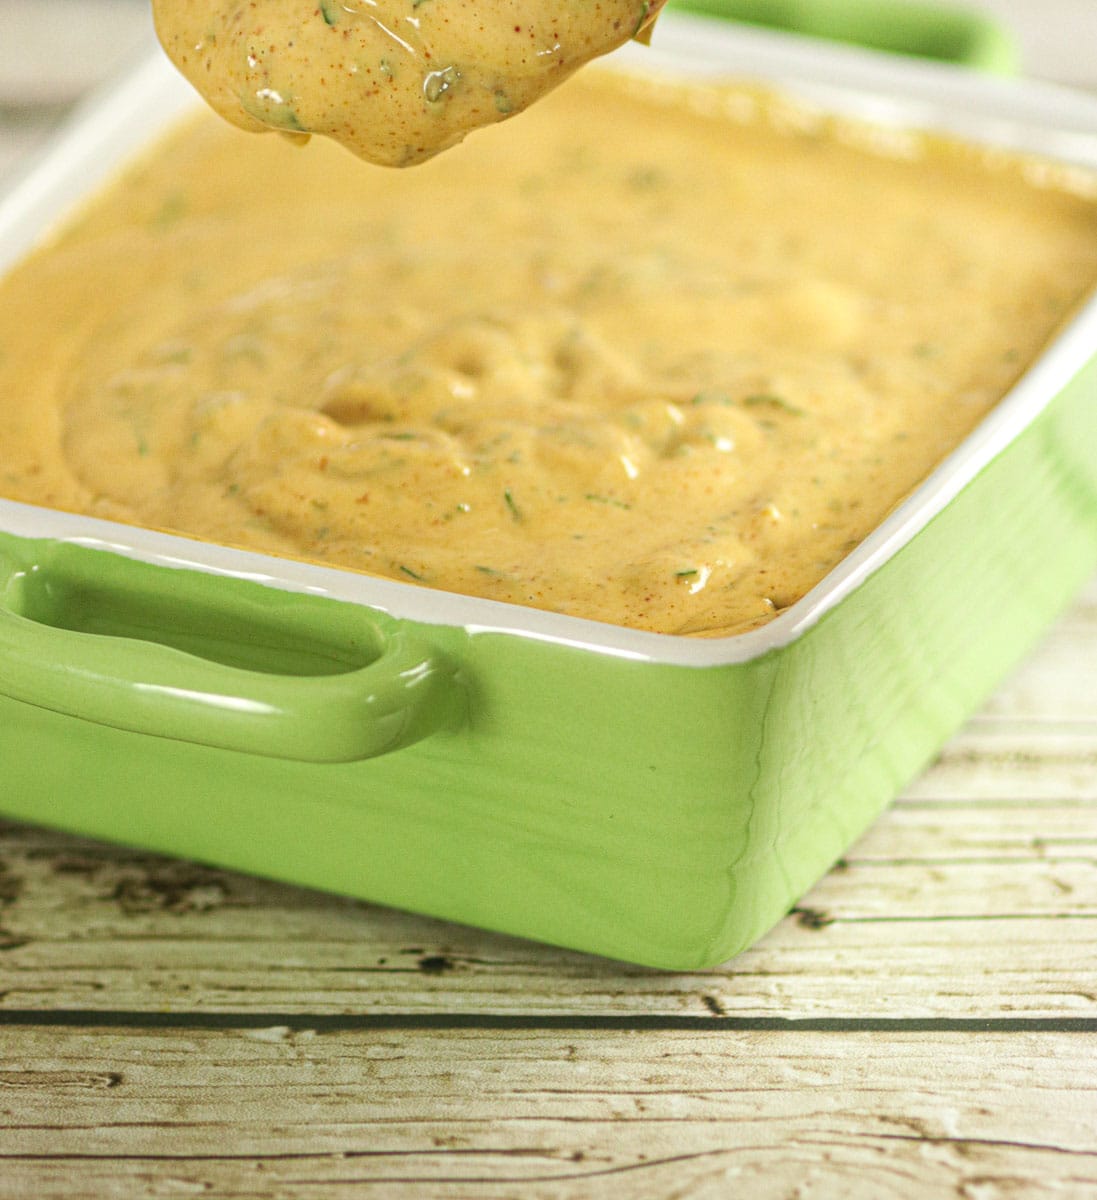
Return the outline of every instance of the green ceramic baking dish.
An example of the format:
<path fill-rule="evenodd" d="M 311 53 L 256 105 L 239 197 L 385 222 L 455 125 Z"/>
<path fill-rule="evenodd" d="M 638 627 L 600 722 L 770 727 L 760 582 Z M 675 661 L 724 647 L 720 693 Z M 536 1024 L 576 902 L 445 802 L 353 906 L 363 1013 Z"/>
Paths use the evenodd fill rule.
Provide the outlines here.
<path fill-rule="evenodd" d="M 731 957 L 772 926 L 853 841 L 981 701 L 1097 565 L 1097 304 L 1088 305 L 981 427 L 817 588 L 762 629 L 708 641 L 645 633 L 263 556 L 6 501 L 0 503 L 0 812 L 14 818 L 176 854 L 634 962 L 674 969 L 705 967 Z M 625 56 L 650 68 L 761 77 L 833 108 L 900 125 L 931 126 L 1097 166 L 1097 99 L 952 70 L 670 17 L 651 51 L 630 47 Z M 9 262 L 191 99 L 155 55 L 124 83 L 94 101 L 0 206 L 0 257 Z"/>

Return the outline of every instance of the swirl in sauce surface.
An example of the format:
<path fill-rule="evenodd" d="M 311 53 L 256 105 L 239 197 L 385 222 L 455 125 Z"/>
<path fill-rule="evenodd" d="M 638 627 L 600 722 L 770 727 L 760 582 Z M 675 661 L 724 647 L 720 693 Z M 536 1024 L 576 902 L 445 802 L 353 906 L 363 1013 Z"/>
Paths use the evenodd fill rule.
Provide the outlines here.
<path fill-rule="evenodd" d="M 675 86 L 588 70 L 526 113 L 412 172 L 373 171 L 321 141 L 299 152 L 244 135 L 203 114 L 94 202 L 66 233 L 0 283 L 0 490 L 15 498 L 456 591 L 667 633 L 716 634 L 751 628 L 798 598 L 858 543 L 995 404 L 1097 280 L 1097 204 L 1011 160 L 911 135 L 878 149 L 857 132 L 749 92 Z"/>

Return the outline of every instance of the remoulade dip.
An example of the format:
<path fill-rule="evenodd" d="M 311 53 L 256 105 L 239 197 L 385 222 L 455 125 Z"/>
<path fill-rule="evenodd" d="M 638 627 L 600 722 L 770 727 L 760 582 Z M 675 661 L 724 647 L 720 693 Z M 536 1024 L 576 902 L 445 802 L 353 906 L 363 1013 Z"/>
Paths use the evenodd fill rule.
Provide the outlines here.
<path fill-rule="evenodd" d="M 712 635 L 752 628 L 792 603 L 856 546 L 998 401 L 1097 282 L 1097 202 L 1041 165 L 911 133 L 876 140 L 872 131 L 752 90 L 671 83 L 589 69 L 528 110 L 410 173 L 369 168 L 326 142 L 291 151 L 277 139 L 251 139 L 205 113 L 174 132 L 0 284 L 0 492 L 11 498 L 445 589 L 661 632 Z"/>

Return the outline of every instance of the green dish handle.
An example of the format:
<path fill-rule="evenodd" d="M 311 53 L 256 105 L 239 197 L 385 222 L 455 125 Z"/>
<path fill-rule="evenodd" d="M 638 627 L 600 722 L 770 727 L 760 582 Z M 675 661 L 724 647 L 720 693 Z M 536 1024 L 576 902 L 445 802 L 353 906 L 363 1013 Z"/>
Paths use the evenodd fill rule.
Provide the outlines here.
<path fill-rule="evenodd" d="M 1015 38 L 1000 24 L 985 14 L 949 5 L 917 0 L 669 0 L 668 8 L 812 36 L 862 45 L 870 48 L 957 64 L 996 74 L 1015 75 L 1019 66 L 1019 53 Z"/>
<path fill-rule="evenodd" d="M 463 708 L 462 689 L 454 671 L 430 649 L 397 628 L 383 633 L 358 607 L 283 594 L 289 672 L 278 671 L 279 592 L 253 583 L 238 592 L 239 581 L 199 576 L 197 584 L 184 572 L 132 563 L 110 564 L 111 555 L 96 553 L 106 575 L 118 570 L 128 578 L 136 567 L 139 591 L 105 592 L 100 579 L 74 584 L 71 578 L 54 579 L 38 565 L 12 571 L 0 595 L 0 695 L 98 725 L 226 750 L 313 763 L 354 761 L 384 754 L 459 723 Z M 222 656 L 253 657 L 239 633 L 257 616 L 261 628 L 259 670 L 181 650 L 170 622 L 191 594 L 206 597 L 182 639 L 223 648 L 225 629 L 238 642 Z M 345 634 L 349 619 L 360 633 L 357 661 L 315 655 L 315 636 L 308 655 L 292 651 L 306 624 L 312 633 L 332 607 L 343 611 L 336 618 L 337 634 Z M 136 603 L 147 622 L 151 599 L 157 627 L 122 634 L 92 630 L 132 627 Z M 214 628 L 205 644 L 196 633 L 203 625 Z"/>

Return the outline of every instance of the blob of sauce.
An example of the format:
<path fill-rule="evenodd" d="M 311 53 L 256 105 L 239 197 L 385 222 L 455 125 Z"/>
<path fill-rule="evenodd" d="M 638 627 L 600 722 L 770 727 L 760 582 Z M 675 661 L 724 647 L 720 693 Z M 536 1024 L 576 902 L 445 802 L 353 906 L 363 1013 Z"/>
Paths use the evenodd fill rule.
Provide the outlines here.
<path fill-rule="evenodd" d="M 467 133 L 519 113 L 589 61 L 644 33 L 657 16 L 662 0 L 399 0 L 152 0 L 158 36 L 173 62 L 218 113 L 247 131 L 274 129 L 292 135 L 325 134 L 372 163 L 395 166 L 417 164 L 459 142 Z"/>

